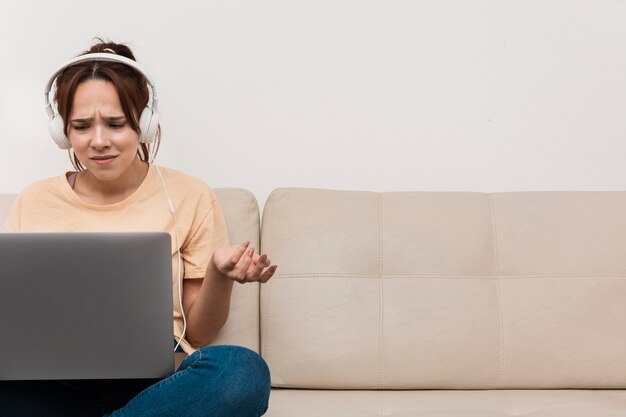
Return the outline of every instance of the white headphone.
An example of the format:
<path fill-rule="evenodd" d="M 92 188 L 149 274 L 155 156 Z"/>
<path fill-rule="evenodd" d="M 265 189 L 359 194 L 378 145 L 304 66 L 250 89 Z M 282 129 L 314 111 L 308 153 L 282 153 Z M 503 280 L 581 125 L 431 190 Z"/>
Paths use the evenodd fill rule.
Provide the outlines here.
<path fill-rule="evenodd" d="M 155 84 L 153 80 L 146 71 L 135 61 L 126 57 L 110 53 L 92 53 L 79 56 L 67 62 L 56 71 L 47 83 L 44 94 L 46 111 L 49 117 L 48 127 L 50 134 L 57 145 L 62 149 L 71 149 L 71 144 L 64 131 L 64 122 L 62 118 L 58 113 L 58 109 L 54 109 L 49 97 L 51 89 L 58 75 L 66 68 L 75 64 L 88 61 L 106 61 L 122 63 L 139 71 L 146 79 L 151 91 L 151 106 L 146 106 L 142 112 L 140 117 L 139 124 L 141 133 L 140 138 L 140 143 L 152 143 L 156 135 L 159 124 L 158 101 Z"/>

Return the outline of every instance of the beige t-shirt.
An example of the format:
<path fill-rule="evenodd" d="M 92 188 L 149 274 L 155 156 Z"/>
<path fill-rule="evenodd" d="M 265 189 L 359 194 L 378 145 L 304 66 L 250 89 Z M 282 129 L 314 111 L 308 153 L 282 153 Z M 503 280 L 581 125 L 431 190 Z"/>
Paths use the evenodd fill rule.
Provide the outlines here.
<path fill-rule="evenodd" d="M 182 334 L 183 323 L 180 303 L 178 297 L 178 259 L 174 229 L 174 219 L 168 205 L 166 192 L 155 167 L 150 165 L 147 175 L 137 190 L 123 201 L 109 205 L 95 205 L 84 202 L 72 189 L 65 175 L 44 180 L 26 187 L 18 196 L 6 221 L 5 228 L 6 232 L 100 232 L 167 231 L 172 237 L 172 253 L 174 313 L 174 337 L 178 341 Z M 183 267 L 183 279 L 202 278 L 214 249 L 229 245 L 223 213 L 216 196 L 206 184 L 195 178 L 170 169 L 159 167 L 174 207 Z M 180 345 L 189 353 L 195 351 L 187 341 L 183 340 Z"/>

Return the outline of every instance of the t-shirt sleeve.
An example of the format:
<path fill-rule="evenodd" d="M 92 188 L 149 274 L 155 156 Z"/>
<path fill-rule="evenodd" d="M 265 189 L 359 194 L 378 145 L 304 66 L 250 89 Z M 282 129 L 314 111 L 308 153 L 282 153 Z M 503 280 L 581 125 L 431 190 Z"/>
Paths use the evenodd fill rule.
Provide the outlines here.
<path fill-rule="evenodd" d="M 6 220 L 3 228 L 4 232 L 18 232 L 22 229 L 20 228 L 21 220 L 21 211 L 22 199 L 20 194 L 14 202 L 9 212 L 8 216 Z"/>
<path fill-rule="evenodd" d="M 211 191 L 211 202 L 203 217 L 190 229 L 189 238 L 183 244 L 181 255 L 183 259 L 184 274 L 184 278 L 203 278 L 208 264 L 214 251 L 216 248 L 228 246 L 229 242 L 227 228 L 223 212 L 217 197 Z"/>

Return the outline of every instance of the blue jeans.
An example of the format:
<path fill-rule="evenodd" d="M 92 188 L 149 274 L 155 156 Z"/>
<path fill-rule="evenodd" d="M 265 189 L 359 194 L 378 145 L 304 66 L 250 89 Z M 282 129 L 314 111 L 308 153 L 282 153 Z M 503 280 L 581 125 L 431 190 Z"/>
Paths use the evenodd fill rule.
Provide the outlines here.
<path fill-rule="evenodd" d="M 49 417 L 56 416 L 165 417 L 169 416 L 238 417 L 259 417 L 267 411 L 270 389 L 269 369 L 263 359 L 256 353 L 246 348 L 234 346 L 216 346 L 201 349 L 186 358 L 176 372 L 169 377 L 157 382 L 145 380 L 65 381 L 0 381 L 0 415 L 4 417 L 44 416 Z"/>

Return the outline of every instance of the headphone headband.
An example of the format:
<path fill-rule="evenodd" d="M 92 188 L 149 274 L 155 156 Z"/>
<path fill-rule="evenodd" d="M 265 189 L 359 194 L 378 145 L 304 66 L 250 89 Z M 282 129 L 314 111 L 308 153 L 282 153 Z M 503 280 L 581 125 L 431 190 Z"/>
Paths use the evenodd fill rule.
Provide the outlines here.
<path fill-rule="evenodd" d="M 51 89 L 59 74 L 68 67 L 82 62 L 99 61 L 116 62 L 124 64 L 136 70 L 143 75 L 146 79 L 151 91 L 151 103 L 150 107 L 146 107 L 142 113 L 140 119 L 141 141 L 144 143 L 151 143 L 155 136 L 158 126 L 158 98 L 154 81 L 145 69 L 135 61 L 129 58 L 119 55 L 111 53 L 89 53 L 74 58 L 68 61 L 55 71 L 47 83 L 44 91 L 45 109 L 49 117 L 49 129 L 54 141 L 63 149 L 70 149 L 71 145 L 64 132 L 64 127 L 62 119 L 60 115 L 54 111 L 50 97 Z"/>

